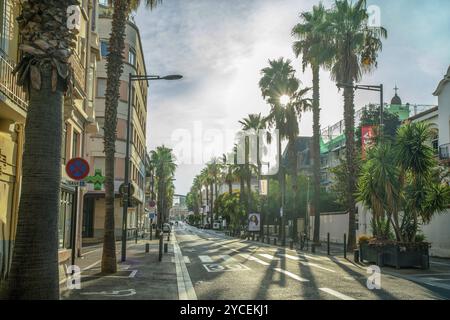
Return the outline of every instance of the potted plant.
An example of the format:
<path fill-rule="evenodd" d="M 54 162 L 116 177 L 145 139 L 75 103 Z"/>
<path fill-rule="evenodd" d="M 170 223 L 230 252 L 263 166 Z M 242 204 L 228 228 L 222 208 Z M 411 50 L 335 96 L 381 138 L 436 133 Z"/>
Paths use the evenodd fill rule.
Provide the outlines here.
<path fill-rule="evenodd" d="M 437 166 L 432 148 L 427 144 L 431 134 L 429 125 L 422 123 L 411 123 L 399 128 L 394 142 L 388 141 L 373 147 L 369 150 L 367 159 L 363 165 L 362 172 L 358 182 L 358 198 L 368 208 L 372 210 L 372 231 L 375 239 L 362 242 L 362 259 L 382 265 L 386 264 L 397 268 L 408 267 L 417 267 L 428 268 L 429 252 L 430 244 L 425 242 L 418 234 L 420 225 L 430 222 L 434 214 L 445 211 L 450 200 L 450 191 L 448 186 L 441 181 L 435 173 Z M 377 252 L 377 259 L 373 258 Z"/>

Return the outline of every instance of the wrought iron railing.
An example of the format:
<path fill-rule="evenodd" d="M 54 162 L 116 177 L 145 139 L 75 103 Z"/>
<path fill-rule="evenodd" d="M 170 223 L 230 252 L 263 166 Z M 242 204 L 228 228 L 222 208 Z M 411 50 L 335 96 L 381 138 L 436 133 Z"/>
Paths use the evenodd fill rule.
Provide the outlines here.
<path fill-rule="evenodd" d="M 12 73 L 15 67 L 15 63 L 9 59 L 6 55 L 0 52 L 0 91 L 7 97 L 23 109 L 27 111 L 28 103 L 28 99 L 25 90 L 21 86 L 17 85 L 17 77 Z"/>

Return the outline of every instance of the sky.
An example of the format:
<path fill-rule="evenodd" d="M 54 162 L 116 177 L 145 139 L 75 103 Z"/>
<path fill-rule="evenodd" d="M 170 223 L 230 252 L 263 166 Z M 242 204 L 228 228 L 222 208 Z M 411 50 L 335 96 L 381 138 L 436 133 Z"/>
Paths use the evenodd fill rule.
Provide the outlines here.
<path fill-rule="evenodd" d="M 135 21 L 140 30 L 147 69 L 147 73 L 156 75 L 181 74 L 184 78 L 178 81 L 150 81 L 147 123 L 147 149 L 151 150 L 163 144 L 174 149 L 178 164 L 175 183 L 176 194 L 186 194 L 189 190 L 193 179 L 210 158 L 230 151 L 234 135 L 240 128 L 238 121 L 252 113 L 260 113 L 265 117 L 270 108 L 263 99 L 258 85 L 260 70 L 268 65 L 268 60 L 283 57 L 291 59 L 303 86 L 310 87 L 312 78 L 310 68 L 303 72 L 299 61 L 292 52 L 291 28 L 299 22 L 298 13 L 310 10 L 318 0 L 164 0 L 162 5 L 152 11 L 141 7 L 135 15 Z M 370 74 L 365 74 L 360 84 L 385 84 L 385 102 L 390 102 L 397 84 L 403 103 L 423 105 L 437 105 L 437 99 L 432 94 L 450 65 L 450 0 L 369 0 L 368 4 L 380 7 L 381 23 L 388 31 L 388 38 L 383 43 L 383 51 L 379 54 L 378 68 Z M 343 98 L 327 71 L 321 71 L 321 124 L 322 129 L 341 120 L 343 112 Z M 355 98 L 356 109 L 379 101 L 379 93 L 358 91 Z M 300 122 L 300 135 L 312 136 L 312 113 L 303 113 Z M 332 7 L 332 1 L 324 0 L 325 7 Z"/>

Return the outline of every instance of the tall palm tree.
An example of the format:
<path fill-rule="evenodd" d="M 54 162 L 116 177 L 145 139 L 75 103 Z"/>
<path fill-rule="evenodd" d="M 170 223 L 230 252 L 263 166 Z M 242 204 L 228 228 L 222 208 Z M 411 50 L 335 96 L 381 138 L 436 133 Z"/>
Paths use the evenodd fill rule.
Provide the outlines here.
<path fill-rule="evenodd" d="M 222 170 L 223 170 L 222 174 L 222 178 L 225 183 L 227 183 L 228 187 L 228 193 L 232 195 L 232 185 L 236 177 L 235 173 L 236 165 L 233 163 L 229 163 L 229 160 L 226 154 L 222 154 Z"/>
<path fill-rule="evenodd" d="M 328 49 L 332 51 L 332 60 L 329 67 L 332 79 L 338 83 L 344 84 L 344 116 L 346 143 L 346 168 L 348 173 L 354 173 L 356 166 L 354 92 L 353 85 L 362 78 L 363 73 L 368 72 L 377 67 L 377 57 L 382 48 L 382 38 L 387 38 L 387 31 L 381 27 L 367 27 L 368 15 L 365 8 L 366 0 L 359 0 L 354 4 L 346 0 L 335 0 L 334 7 L 327 16 L 326 36 L 329 42 Z M 355 195 L 357 178 L 355 174 L 348 174 L 346 189 L 349 217 L 348 249 L 353 250 L 356 245 L 356 227 L 355 222 L 356 206 Z"/>
<path fill-rule="evenodd" d="M 150 161 L 155 171 L 155 178 L 157 189 L 158 222 L 161 230 L 162 223 L 168 218 L 168 208 L 170 208 L 173 183 L 173 179 L 176 169 L 175 158 L 172 152 L 172 149 L 168 148 L 163 145 L 158 147 L 154 150 L 151 151 Z"/>
<path fill-rule="evenodd" d="M 68 60 L 75 46 L 75 36 L 67 27 L 67 8 L 71 5 L 78 5 L 78 1 L 70 0 L 51 0 L 47 1 L 29 0 L 21 6 L 21 13 L 17 19 L 21 41 L 20 48 L 23 54 L 21 59 L 15 70 L 18 75 L 18 83 L 28 91 L 29 99 L 28 111 L 26 121 L 25 140 L 22 169 L 23 171 L 16 237 L 10 272 L 2 290 L 2 296 L 11 299 L 59 299 L 58 268 L 58 217 L 60 202 L 62 122 L 63 115 L 64 95 L 71 80 L 71 70 Z"/>
<path fill-rule="evenodd" d="M 104 236 L 101 268 L 103 273 L 113 273 L 117 272 L 116 257 L 114 207 L 115 194 L 114 189 L 115 171 L 115 150 L 117 126 L 117 113 L 120 83 L 120 78 L 123 72 L 123 53 L 125 46 L 125 34 L 128 17 L 131 11 L 137 10 L 141 2 L 140 0 L 111 0 L 109 4 L 112 4 L 114 9 L 112 17 L 111 32 L 109 40 L 109 53 L 106 60 L 107 78 L 105 102 L 104 150 L 105 154 L 105 209 Z M 146 0 L 145 2 L 148 8 L 152 9 L 162 2 L 161 0 Z"/>
<path fill-rule="evenodd" d="M 271 107 L 270 113 L 266 118 L 266 122 L 269 128 L 274 126 L 278 131 L 278 167 L 279 165 L 278 177 L 282 192 L 280 206 L 283 207 L 285 192 L 284 180 L 285 178 L 285 169 L 282 163 L 281 139 L 287 138 L 292 146 L 290 155 L 289 155 L 293 177 L 293 182 L 294 196 L 296 193 L 297 185 L 297 172 L 295 146 L 295 142 L 299 133 L 299 119 L 301 112 L 311 107 L 308 99 L 303 96 L 309 91 L 309 88 L 303 89 L 300 88 L 300 82 L 295 76 L 295 69 L 293 68 L 289 59 L 280 58 L 276 60 L 269 60 L 269 66 L 261 70 L 262 75 L 259 84 L 263 97 Z M 285 220 L 283 215 L 281 220 L 282 234 L 282 241 L 285 242 L 285 231 L 284 224 Z M 284 106 L 280 99 L 283 96 L 288 96 L 289 100 Z M 295 195 L 294 197 L 294 213 L 295 211 Z"/>
<path fill-rule="evenodd" d="M 328 64 L 331 58 L 331 51 L 327 47 L 328 43 L 326 40 L 325 32 L 327 12 L 322 3 L 318 5 L 314 6 L 311 12 L 303 12 L 299 15 L 302 21 L 293 28 L 292 33 L 298 40 L 294 42 L 293 48 L 294 52 L 297 57 L 302 56 L 302 67 L 304 72 L 308 65 L 312 68 L 313 97 L 312 103 L 313 121 L 313 146 L 312 150 L 313 162 L 313 177 L 314 183 L 313 206 L 315 214 L 314 225 L 314 235 L 313 240 L 315 244 L 320 244 L 320 194 L 321 190 L 320 183 L 320 113 L 320 83 L 319 72 L 321 67 Z"/>

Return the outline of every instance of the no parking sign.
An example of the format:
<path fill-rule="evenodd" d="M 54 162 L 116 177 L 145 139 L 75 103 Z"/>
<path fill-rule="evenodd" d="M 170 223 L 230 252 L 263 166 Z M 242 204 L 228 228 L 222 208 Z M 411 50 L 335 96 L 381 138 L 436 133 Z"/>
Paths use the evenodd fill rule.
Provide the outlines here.
<path fill-rule="evenodd" d="M 67 164 L 66 165 L 66 172 L 68 176 L 74 180 L 82 180 L 86 177 L 88 176 L 90 170 L 89 163 L 85 160 L 82 158 L 74 158 L 70 160 L 69 160 Z"/>

